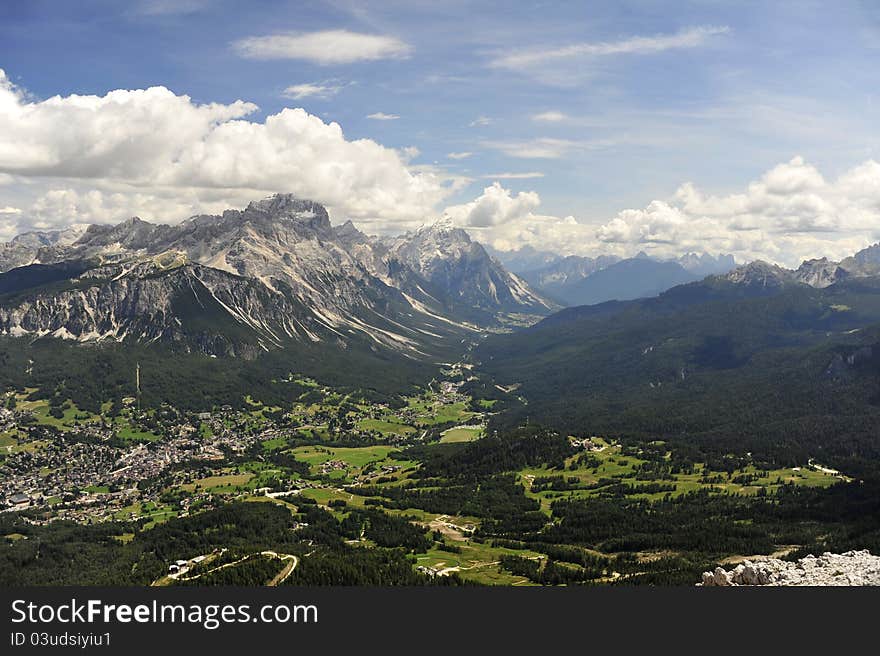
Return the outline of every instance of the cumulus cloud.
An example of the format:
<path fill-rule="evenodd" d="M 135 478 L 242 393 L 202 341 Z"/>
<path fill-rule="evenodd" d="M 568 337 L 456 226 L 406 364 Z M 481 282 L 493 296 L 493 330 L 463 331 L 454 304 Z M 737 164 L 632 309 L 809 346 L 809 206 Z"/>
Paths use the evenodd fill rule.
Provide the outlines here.
<path fill-rule="evenodd" d="M 715 254 L 731 253 L 740 261 L 763 259 L 793 267 L 805 259 L 825 256 L 839 260 L 880 239 L 880 163 L 870 160 L 853 168 L 831 181 L 799 156 L 768 170 L 739 193 L 712 196 L 691 183 L 682 184 L 670 198 L 653 200 L 641 209 L 624 209 L 608 220 L 592 223 L 579 222 L 572 217 L 558 217 L 541 213 L 539 195 L 525 191 L 515 195 L 496 183 L 474 201 L 447 209 L 447 214 L 476 233 L 477 238 L 505 251 L 527 245 L 564 254 L 596 255 L 605 253 L 628 257 L 640 251 L 662 258 L 693 251 Z"/>
<path fill-rule="evenodd" d="M 508 190 L 503 188 L 500 183 L 496 182 L 485 188 L 478 198 L 468 203 L 447 207 L 444 214 L 458 225 L 472 227 L 487 227 L 524 219 L 531 215 L 531 211 L 540 205 L 540 199 L 538 194 L 534 192 L 521 192 L 514 195 Z"/>
<path fill-rule="evenodd" d="M 381 112 L 376 112 L 366 116 L 367 119 L 383 121 L 387 121 L 396 120 L 401 117 L 398 115 Z"/>
<path fill-rule="evenodd" d="M 72 224 L 117 223 L 124 217 L 140 216 L 145 218 L 158 217 L 171 217 L 181 219 L 201 213 L 220 212 L 229 208 L 231 200 L 233 206 L 243 207 L 251 198 L 244 196 L 230 198 L 225 196 L 204 197 L 193 190 L 177 190 L 168 196 L 157 193 L 103 191 L 95 189 L 66 187 L 50 190 L 38 197 L 26 212 L 30 228 L 41 230 L 62 229 Z"/>
<path fill-rule="evenodd" d="M 289 33 L 249 37 L 233 42 L 233 48 L 240 56 L 251 59 L 264 60 L 290 59 L 307 61 L 321 65 L 332 65 L 384 59 L 396 59 L 408 57 L 412 49 L 408 44 L 392 36 L 357 33 L 346 30 L 328 30 L 310 33 Z"/>
<path fill-rule="evenodd" d="M 597 239 L 605 244 L 636 246 L 663 252 L 689 250 L 701 247 L 710 251 L 739 253 L 742 259 L 763 258 L 794 266 L 803 258 L 825 256 L 840 259 L 880 237 L 880 165 L 872 160 L 851 169 L 832 181 L 826 180 L 818 170 L 799 156 L 776 166 L 748 185 L 744 192 L 722 196 L 707 195 L 690 183 L 683 184 L 668 201 L 655 200 L 643 209 L 625 210 L 596 230 Z"/>
<path fill-rule="evenodd" d="M 337 123 L 327 123 L 301 109 L 285 109 L 258 122 L 246 119 L 257 107 L 241 100 L 230 104 L 196 104 L 188 97 L 158 86 L 144 90 L 115 90 L 103 96 L 56 96 L 43 101 L 31 101 L 0 72 L 0 172 L 29 180 L 66 179 L 116 193 L 137 193 L 156 198 L 203 198 L 207 201 L 258 197 L 276 191 L 286 191 L 324 203 L 337 215 L 389 224 L 422 221 L 448 192 L 447 183 L 437 172 L 409 168 L 408 161 L 417 151 L 388 149 L 369 139 L 348 140 Z M 157 217 L 165 220 L 185 217 L 168 215 Z"/>

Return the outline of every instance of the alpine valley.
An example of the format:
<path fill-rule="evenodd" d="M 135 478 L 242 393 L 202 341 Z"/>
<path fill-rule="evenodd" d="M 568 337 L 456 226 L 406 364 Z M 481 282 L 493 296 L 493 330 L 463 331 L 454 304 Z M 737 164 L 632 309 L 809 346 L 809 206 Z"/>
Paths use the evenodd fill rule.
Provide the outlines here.
<path fill-rule="evenodd" d="M 397 237 L 368 236 L 349 221 L 335 226 L 322 205 L 281 193 L 239 209 L 165 225 L 140 220 L 23 234 L 0 247 L 0 495 L 0 584 L 250 585 L 693 584 L 703 571 L 748 559 L 880 547 L 880 243 L 837 262 L 817 258 L 790 270 L 761 261 L 738 265 L 730 255 L 687 254 L 675 259 L 558 256 L 537 251 L 490 252 L 447 219 Z"/>

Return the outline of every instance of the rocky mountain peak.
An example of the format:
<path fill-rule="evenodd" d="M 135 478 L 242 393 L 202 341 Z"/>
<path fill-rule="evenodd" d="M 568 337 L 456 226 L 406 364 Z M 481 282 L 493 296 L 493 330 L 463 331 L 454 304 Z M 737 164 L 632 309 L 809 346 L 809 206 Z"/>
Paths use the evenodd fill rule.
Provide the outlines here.
<path fill-rule="evenodd" d="M 331 232 L 331 227 L 328 212 L 324 206 L 314 201 L 300 199 L 291 194 L 277 194 L 261 200 L 251 202 L 241 214 L 242 221 L 289 221 L 293 223 L 325 234 Z"/>
<path fill-rule="evenodd" d="M 756 260 L 745 265 L 739 267 L 721 277 L 731 283 L 750 286 L 771 287 L 780 287 L 791 282 L 791 275 L 789 271 L 777 265 L 761 260 Z"/>
<path fill-rule="evenodd" d="M 350 219 L 345 222 L 345 223 L 334 228 L 334 232 L 339 239 L 347 243 L 364 243 L 370 240 L 369 239 L 366 234 L 360 231 Z"/>
<path fill-rule="evenodd" d="M 848 276 L 847 271 L 843 269 L 835 262 L 829 261 L 827 257 L 808 260 L 804 261 L 794 273 L 795 280 L 817 288 L 822 288 L 827 287 Z"/>
<path fill-rule="evenodd" d="M 840 263 L 847 268 L 863 269 L 868 269 L 872 270 L 880 267 L 880 242 L 859 251 L 852 256 Z"/>
<path fill-rule="evenodd" d="M 34 231 L 23 233 L 13 238 L 6 246 L 26 248 L 38 248 L 54 246 L 65 246 L 73 243 L 83 236 L 90 226 L 87 224 L 75 224 L 62 230 L 44 231 Z"/>
<path fill-rule="evenodd" d="M 722 254 L 715 256 L 705 253 L 700 253 L 690 252 L 679 257 L 676 261 L 685 269 L 697 275 L 709 275 L 726 273 L 736 267 L 736 262 L 733 256 L 729 254 Z"/>

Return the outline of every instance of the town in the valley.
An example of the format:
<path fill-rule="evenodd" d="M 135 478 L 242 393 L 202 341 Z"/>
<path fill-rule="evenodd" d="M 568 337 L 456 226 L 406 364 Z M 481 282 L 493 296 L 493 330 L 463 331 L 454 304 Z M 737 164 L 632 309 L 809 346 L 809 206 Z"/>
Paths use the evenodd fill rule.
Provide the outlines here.
<path fill-rule="evenodd" d="M 40 522 L 68 519 L 84 523 L 145 518 L 156 522 L 204 509 L 231 498 L 273 497 L 361 483 L 400 474 L 403 463 L 389 456 L 407 446 L 430 441 L 468 441 L 481 437 L 490 408 L 476 404 L 462 390 L 465 369 L 459 364 L 448 369 L 449 379 L 433 382 L 396 408 L 343 395 L 307 379 L 297 379 L 311 390 L 291 408 L 267 407 L 249 399 L 244 410 L 225 405 L 200 412 L 182 412 L 168 404 L 157 409 L 139 409 L 137 397 L 125 398 L 116 415 L 84 413 L 69 402 L 53 414 L 46 400 L 29 400 L 35 390 L 7 391 L 0 408 L 0 497 L 5 511 L 32 509 L 45 512 L 28 514 Z"/>

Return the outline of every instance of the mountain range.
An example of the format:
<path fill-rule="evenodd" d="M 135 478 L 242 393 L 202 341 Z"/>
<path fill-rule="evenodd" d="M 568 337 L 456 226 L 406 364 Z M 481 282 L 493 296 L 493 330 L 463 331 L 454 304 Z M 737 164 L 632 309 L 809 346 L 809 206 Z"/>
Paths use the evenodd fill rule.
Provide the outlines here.
<path fill-rule="evenodd" d="M 624 384 L 619 398 L 641 393 L 645 383 L 674 388 L 702 371 L 736 369 L 770 348 L 811 348 L 831 336 L 850 344 L 879 318 L 880 244 L 837 262 L 816 258 L 793 270 L 758 261 L 731 269 L 732 257 L 688 254 L 674 261 L 656 261 L 642 254 L 630 259 L 557 257 L 530 251 L 526 259 L 546 265 L 520 276 L 510 272 L 462 229 L 444 221 L 395 237 L 369 237 L 349 222 L 333 227 L 323 206 L 282 193 L 218 215 L 197 215 L 175 225 L 152 224 L 135 217 L 115 225 L 76 226 L 65 231 L 27 233 L 0 247 L 0 358 L 9 364 L 9 385 L 26 386 L 65 377 L 64 368 L 90 371 L 100 357 L 118 358 L 117 370 L 129 368 L 133 354 L 144 363 L 156 358 L 155 370 L 178 381 L 176 389 L 205 386 L 204 377 L 212 378 L 212 400 L 225 398 L 244 384 L 250 389 L 294 371 L 323 377 L 330 383 L 399 389 L 430 377 L 435 364 L 473 356 L 485 372 L 506 384 L 522 384 L 527 396 L 555 395 L 536 407 L 552 415 L 557 401 L 581 420 L 573 390 L 583 390 L 595 405 L 604 392 Z M 68 384 L 98 385 L 86 377 Z M 105 350 L 69 348 L 105 344 Z M 90 389 L 89 394 L 103 399 L 107 392 Z M 177 368 L 185 355 L 190 372 Z M 667 356 L 659 369 L 657 353 Z"/>
<path fill-rule="evenodd" d="M 737 265 L 732 256 L 688 253 L 674 260 L 660 260 L 651 258 L 642 252 L 632 258 L 622 259 L 607 254 L 595 257 L 573 256 L 561 257 L 526 246 L 516 251 L 493 251 L 494 255 L 538 291 L 566 306 L 588 305 L 613 300 L 627 300 L 654 296 L 674 286 L 698 280 L 706 276 L 730 271 Z"/>
<path fill-rule="evenodd" d="M 472 352 L 476 369 L 488 377 L 484 388 L 509 408 L 495 419 L 498 430 L 530 421 L 575 434 L 615 434 L 638 440 L 665 440 L 679 448 L 701 451 L 705 457 L 722 459 L 724 454 L 745 452 L 776 463 L 822 454 L 857 471 L 869 469 L 876 455 L 876 423 L 880 418 L 880 245 L 874 245 L 838 262 L 811 260 L 792 270 L 758 260 L 724 273 L 672 288 L 652 298 L 567 308 L 523 330 L 485 340 Z"/>
<path fill-rule="evenodd" d="M 412 358 L 425 358 L 479 330 L 502 327 L 509 315 L 540 317 L 556 307 L 495 261 L 462 230 L 447 224 L 434 225 L 390 240 L 365 236 L 350 222 L 334 228 L 323 205 L 281 194 L 217 215 L 198 215 L 175 225 L 152 224 L 135 217 L 116 225 L 88 225 L 61 232 L 23 234 L 0 249 L 0 335 L 39 337 L 50 336 L 82 342 L 135 340 L 209 355 L 253 357 L 259 352 L 295 345 L 326 345 L 347 348 L 357 342 L 373 349 L 388 349 Z"/>

